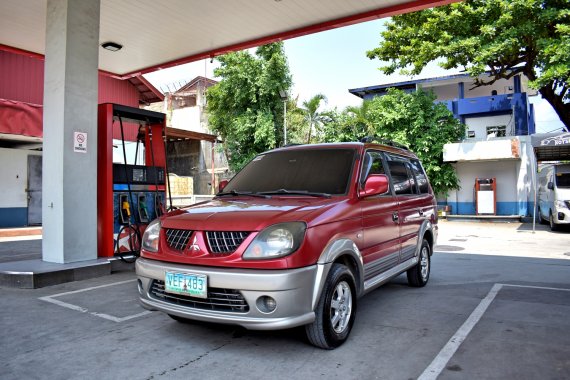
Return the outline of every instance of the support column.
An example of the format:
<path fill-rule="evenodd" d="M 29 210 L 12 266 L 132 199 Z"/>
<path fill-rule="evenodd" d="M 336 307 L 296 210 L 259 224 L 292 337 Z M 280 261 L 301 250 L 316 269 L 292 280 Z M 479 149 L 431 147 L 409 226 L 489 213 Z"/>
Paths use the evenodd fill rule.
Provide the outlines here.
<path fill-rule="evenodd" d="M 100 1 L 48 0 L 47 5 L 45 64 L 43 141 L 43 235 L 42 258 L 46 262 L 66 263 L 97 259 L 97 122 Z"/>

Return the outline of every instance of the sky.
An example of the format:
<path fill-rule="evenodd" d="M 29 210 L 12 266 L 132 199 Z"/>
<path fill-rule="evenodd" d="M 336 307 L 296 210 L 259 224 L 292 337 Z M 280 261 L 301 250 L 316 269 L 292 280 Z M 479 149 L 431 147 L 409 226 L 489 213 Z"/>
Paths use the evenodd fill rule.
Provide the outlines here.
<path fill-rule="evenodd" d="M 377 60 L 371 60 L 366 57 L 366 52 L 378 46 L 381 38 L 380 33 L 387 18 L 317 33 L 284 41 L 284 46 L 294 83 L 291 96 L 299 98 L 299 104 L 317 94 L 322 92 L 327 98 L 327 103 L 324 108 L 329 109 L 336 107 L 341 110 L 348 106 L 358 106 L 363 101 L 358 97 L 349 93 L 348 89 L 398 82 L 411 79 L 397 74 L 387 76 L 378 70 L 382 63 Z M 213 69 L 218 66 L 217 61 L 204 60 L 167 69 L 144 75 L 152 84 L 163 92 L 177 88 L 199 75 L 213 78 Z M 537 126 L 537 132 L 547 132 L 559 130 L 563 125 L 549 104 L 538 96 L 531 98 L 530 102 L 535 104 L 535 119 Z M 435 64 L 430 64 L 416 79 L 455 74 L 460 71 L 445 71 Z"/>

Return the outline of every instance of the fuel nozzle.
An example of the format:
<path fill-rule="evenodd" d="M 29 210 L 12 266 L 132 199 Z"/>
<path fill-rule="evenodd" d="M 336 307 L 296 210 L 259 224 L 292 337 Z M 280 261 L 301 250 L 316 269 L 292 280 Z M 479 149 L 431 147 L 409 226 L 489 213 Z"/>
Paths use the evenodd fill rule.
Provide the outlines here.
<path fill-rule="evenodd" d="M 130 222 L 131 215 L 130 204 L 128 200 L 128 196 L 125 194 L 121 194 L 119 199 L 120 207 L 120 214 L 119 212 L 120 219 L 120 223 L 123 224 L 129 224 Z"/>
<path fill-rule="evenodd" d="M 149 221 L 149 216 L 148 209 L 146 203 L 146 196 L 143 194 L 139 194 L 138 199 L 138 209 L 140 220 L 140 222 L 144 223 L 148 223 Z"/>

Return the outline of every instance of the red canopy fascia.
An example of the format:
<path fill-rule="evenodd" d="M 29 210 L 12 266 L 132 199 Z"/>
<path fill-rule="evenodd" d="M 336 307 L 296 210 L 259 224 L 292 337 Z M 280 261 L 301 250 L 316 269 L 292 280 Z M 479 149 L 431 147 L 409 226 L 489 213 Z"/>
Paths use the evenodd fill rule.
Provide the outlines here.
<path fill-rule="evenodd" d="M 39 105 L 2 99 L 0 99 L 0 133 L 6 134 L 21 135 L 31 137 L 43 137 L 42 123 L 43 115 L 43 107 Z"/>

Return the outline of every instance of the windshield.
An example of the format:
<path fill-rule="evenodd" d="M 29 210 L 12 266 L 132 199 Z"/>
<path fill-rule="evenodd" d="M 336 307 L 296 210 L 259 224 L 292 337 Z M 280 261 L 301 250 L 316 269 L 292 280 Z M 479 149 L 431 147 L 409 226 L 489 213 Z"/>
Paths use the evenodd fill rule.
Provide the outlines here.
<path fill-rule="evenodd" d="M 236 175 L 223 190 L 224 194 L 232 191 L 257 193 L 281 191 L 285 194 L 282 190 L 302 192 L 323 193 L 334 195 L 343 195 L 347 193 L 349 181 L 352 169 L 355 149 L 336 149 L 299 149 L 271 152 L 257 156 Z"/>
<path fill-rule="evenodd" d="M 556 173 L 556 187 L 561 188 L 570 188 L 570 173 Z"/>

